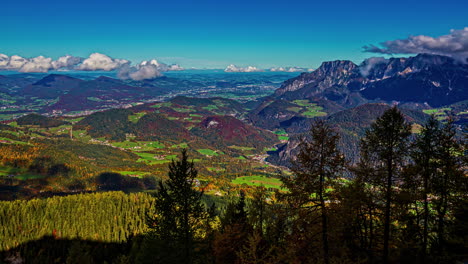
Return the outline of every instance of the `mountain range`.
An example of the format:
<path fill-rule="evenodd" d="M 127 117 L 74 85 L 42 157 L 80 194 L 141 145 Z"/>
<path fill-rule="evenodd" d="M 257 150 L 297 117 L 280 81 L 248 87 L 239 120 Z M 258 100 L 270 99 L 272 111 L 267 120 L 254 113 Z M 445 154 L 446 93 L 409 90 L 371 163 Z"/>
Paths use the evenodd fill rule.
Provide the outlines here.
<path fill-rule="evenodd" d="M 342 149 L 353 158 L 357 157 L 358 140 L 370 124 L 391 105 L 397 104 L 416 131 L 430 114 L 434 114 L 441 120 L 450 117 L 462 126 L 468 122 L 468 66 L 448 57 L 428 54 L 420 54 L 410 58 L 371 58 L 358 65 L 350 61 L 340 60 L 325 62 L 313 72 L 306 72 L 288 79 L 288 75 L 264 76 L 260 73 L 242 76 L 237 79 L 224 73 L 217 77 L 213 75 L 183 79 L 164 77 L 142 81 L 121 80 L 103 76 L 96 78 L 79 78 L 75 76 L 52 74 L 41 77 L 21 74 L 0 76 L 0 107 L 3 115 L 36 112 L 44 115 L 74 113 L 78 116 L 87 114 L 86 110 L 99 111 L 111 108 L 130 108 L 118 110 L 110 110 L 88 116 L 74 125 L 75 129 L 85 130 L 93 137 L 121 141 L 131 134 L 139 140 L 180 141 L 196 141 L 203 145 L 225 148 L 236 145 L 251 148 L 264 148 L 276 143 L 278 150 L 269 152 L 269 161 L 282 165 L 287 165 L 298 143 L 298 135 L 307 131 L 313 118 L 324 118 L 337 128 L 342 138 Z M 276 81 L 284 77 L 284 82 L 276 84 L 267 80 L 271 77 Z M 167 103 L 154 104 L 149 102 L 168 99 Z M 280 143 L 272 132 L 283 136 Z M 177 94 L 190 95 L 200 95 L 205 98 L 189 96 L 176 96 Z M 25 121 L 32 120 L 38 119 L 29 117 Z"/>

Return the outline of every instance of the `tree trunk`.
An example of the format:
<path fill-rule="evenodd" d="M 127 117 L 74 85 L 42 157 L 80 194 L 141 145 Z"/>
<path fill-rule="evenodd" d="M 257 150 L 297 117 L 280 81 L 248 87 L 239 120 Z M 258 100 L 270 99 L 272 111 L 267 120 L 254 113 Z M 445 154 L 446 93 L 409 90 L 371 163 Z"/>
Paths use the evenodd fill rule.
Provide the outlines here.
<path fill-rule="evenodd" d="M 187 198 L 184 202 L 184 214 L 183 218 L 184 224 L 183 223 L 184 233 L 184 249 L 185 259 L 186 263 L 192 263 L 190 251 L 191 251 L 190 238 L 190 233 L 189 218 L 188 207 L 188 203 Z"/>
<path fill-rule="evenodd" d="M 385 211 L 384 226 L 384 243 L 383 262 L 388 264 L 389 249 L 390 229 L 391 197 L 392 179 L 393 175 L 392 160 L 390 157 L 387 161 L 387 176 L 386 197 Z"/>
<path fill-rule="evenodd" d="M 324 262 L 325 264 L 329 264 L 329 255 L 328 234 L 327 217 L 325 203 L 323 195 L 324 190 L 323 181 L 323 175 L 321 175 L 320 178 L 320 189 L 319 193 L 320 199 L 321 208 L 322 228 L 323 249 L 324 258 Z"/>
<path fill-rule="evenodd" d="M 424 223 L 423 230 L 423 235 L 422 256 L 422 263 L 426 263 L 427 247 L 428 241 L 427 243 L 428 237 L 428 219 L 429 215 L 428 200 L 428 176 L 427 171 L 424 176 L 424 220 L 423 225 Z M 428 167 L 425 168 L 428 169 Z"/>
<path fill-rule="evenodd" d="M 373 220 L 372 207 L 369 211 L 369 217 L 370 221 L 369 225 L 370 225 L 369 245 L 368 247 L 370 256 L 370 263 L 373 263 L 374 254 L 372 246 L 373 246 L 374 240 L 374 233 L 373 224 Z"/>

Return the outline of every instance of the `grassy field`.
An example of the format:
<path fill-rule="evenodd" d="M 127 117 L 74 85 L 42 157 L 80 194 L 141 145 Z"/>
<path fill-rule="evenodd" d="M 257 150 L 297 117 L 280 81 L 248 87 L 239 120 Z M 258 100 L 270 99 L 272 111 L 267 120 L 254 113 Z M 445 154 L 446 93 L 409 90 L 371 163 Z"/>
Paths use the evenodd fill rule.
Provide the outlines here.
<path fill-rule="evenodd" d="M 234 146 L 229 146 L 229 148 L 235 149 L 239 150 L 244 151 L 254 150 L 256 148 L 250 147 L 244 147 L 238 146 L 232 145 Z"/>
<path fill-rule="evenodd" d="M 1 137 L 0 136 L 0 140 L 5 141 L 9 142 L 7 143 L 18 144 L 24 144 L 22 145 L 28 144 L 28 143 L 21 141 L 14 140 L 9 138 Z"/>
<path fill-rule="evenodd" d="M 435 114 L 448 111 L 451 111 L 452 109 L 448 107 L 449 108 L 441 108 L 429 109 L 423 110 L 423 112 L 430 115 L 431 114 Z"/>
<path fill-rule="evenodd" d="M 14 179 L 24 180 L 33 179 L 37 179 L 44 178 L 47 176 L 36 174 L 30 173 L 25 169 L 14 168 L 5 166 L 0 166 L 0 176 L 3 176 L 14 175 Z"/>
<path fill-rule="evenodd" d="M 209 106 L 202 107 L 202 109 L 210 111 L 218 109 L 219 108 L 215 105 L 207 105 Z"/>
<path fill-rule="evenodd" d="M 23 180 L 34 179 L 39 179 L 47 177 L 47 176 L 35 174 L 27 173 L 23 174 L 22 174 L 15 176 L 15 179 Z"/>
<path fill-rule="evenodd" d="M 307 111 L 302 113 L 303 116 L 311 118 L 312 117 L 318 117 L 325 116 L 328 115 L 324 112 L 321 112 L 322 108 L 320 107 L 316 107 L 318 108 L 308 108 L 308 110 Z"/>
<path fill-rule="evenodd" d="M 137 123 L 139 119 L 145 115 L 147 114 L 144 112 L 140 112 L 138 113 L 134 113 L 136 114 L 130 115 L 128 117 L 129 121 L 134 122 L 132 123 Z"/>
<path fill-rule="evenodd" d="M 72 123 L 76 123 L 84 119 L 86 117 L 77 117 L 79 118 L 75 118 L 67 119 L 67 121 Z"/>
<path fill-rule="evenodd" d="M 73 130 L 72 132 L 74 140 L 75 139 L 79 139 L 81 141 L 88 141 L 92 139 L 92 137 L 88 135 L 86 130 Z"/>
<path fill-rule="evenodd" d="M 169 148 L 188 148 L 188 144 L 186 143 L 179 143 L 181 144 L 173 145 Z"/>
<path fill-rule="evenodd" d="M 161 164 L 172 162 L 170 161 L 178 156 L 176 155 L 157 155 L 153 153 L 141 152 L 133 152 L 141 158 L 136 161 L 139 162 L 145 162 L 150 165 Z"/>
<path fill-rule="evenodd" d="M 440 121 L 448 119 L 448 115 L 447 115 L 449 111 L 452 111 L 452 108 L 448 107 L 444 108 L 440 108 L 428 109 L 422 111 L 425 113 L 431 115 L 435 115 L 436 119 L 437 119 Z"/>
<path fill-rule="evenodd" d="M 237 184 L 239 185 L 246 184 L 250 186 L 262 186 L 266 188 L 273 188 L 283 190 L 283 188 L 281 188 L 282 183 L 280 179 L 276 178 L 269 177 L 265 176 L 255 175 L 253 176 L 245 176 L 239 177 L 233 180 L 232 181 L 233 184 Z"/>
<path fill-rule="evenodd" d="M 169 107 L 173 104 L 170 102 L 165 102 L 163 103 L 157 103 L 157 104 L 150 106 L 153 108 Z"/>
<path fill-rule="evenodd" d="M 210 149 L 199 149 L 197 150 L 200 154 L 204 155 L 211 156 L 218 156 L 218 153 L 217 152 Z"/>
<path fill-rule="evenodd" d="M 293 103 L 297 105 L 305 107 L 309 106 L 310 103 L 309 100 L 294 100 Z"/>
<path fill-rule="evenodd" d="M 151 174 L 149 172 L 135 171 L 115 171 L 118 173 L 123 175 L 132 176 L 136 177 L 141 178 L 145 175 Z"/>
<path fill-rule="evenodd" d="M 322 111 L 323 107 L 319 106 L 315 103 L 308 102 L 310 101 L 308 100 L 294 100 L 293 103 L 301 107 L 302 108 L 296 107 L 292 107 L 288 108 L 288 110 L 300 113 L 302 116 L 310 118 L 324 116 L 328 115 L 326 114 L 328 113 Z"/>
<path fill-rule="evenodd" d="M 156 149 L 161 149 L 165 148 L 165 145 L 159 142 L 155 141 L 125 141 L 121 142 L 112 142 L 111 144 L 116 147 L 127 149 L 131 149 L 141 151 L 150 151 Z"/>
<path fill-rule="evenodd" d="M 222 168 L 212 167 L 207 167 L 205 168 L 209 171 L 216 172 L 222 172 L 226 170 L 227 169 Z"/>
<path fill-rule="evenodd" d="M 269 148 L 264 148 L 263 151 L 266 152 L 273 151 L 277 151 L 277 148 L 276 147 L 273 147 Z"/>
<path fill-rule="evenodd" d="M 298 113 L 299 112 L 304 108 L 300 107 L 290 107 L 286 109 L 289 111 L 295 112 Z"/>
<path fill-rule="evenodd" d="M 282 129 L 280 130 L 278 130 L 274 132 L 274 134 L 279 135 L 287 135 L 287 133 Z"/>
<path fill-rule="evenodd" d="M 195 110 L 194 109 L 186 108 L 177 108 L 173 107 L 172 109 L 175 111 L 183 113 L 195 112 Z"/>
<path fill-rule="evenodd" d="M 418 124 L 415 123 L 411 125 L 411 132 L 415 134 L 419 134 L 422 128 L 422 126 Z"/>

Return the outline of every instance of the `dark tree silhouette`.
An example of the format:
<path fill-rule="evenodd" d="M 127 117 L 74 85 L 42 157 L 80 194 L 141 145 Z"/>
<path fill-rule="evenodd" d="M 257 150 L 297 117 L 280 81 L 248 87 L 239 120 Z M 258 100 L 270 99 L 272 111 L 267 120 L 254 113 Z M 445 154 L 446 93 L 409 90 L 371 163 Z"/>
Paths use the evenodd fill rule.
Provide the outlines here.
<path fill-rule="evenodd" d="M 430 222 L 429 197 L 431 190 L 432 183 L 437 175 L 437 171 L 439 166 L 438 157 L 438 153 L 440 150 L 441 126 L 439 121 L 433 116 L 432 116 L 423 127 L 419 135 L 416 136 L 411 148 L 411 156 L 413 163 L 409 170 L 410 174 L 407 183 L 411 192 L 423 200 L 422 235 L 421 254 L 423 263 L 425 263 L 428 249 L 429 226 Z"/>
<path fill-rule="evenodd" d="M 388 264 L 390 234 L 391 214 L 392 200 L 394 184 L 399 176 L 402 166 L 406 159 L 408 154 L 408 142 L 410 133 L 410 125 L 405 120 L 402 114 L 395 106 L 388 110 L 372 124 L 370 129 L 366 131 L 366 135 L 361 141 L 361 146 L 362 156 L 369 158 L 374 162 L 374 169 L 377 171 L 375 179 L 371 183 L 383 190 L 385 203 L 384 208 L 383 262 Z"/>
<path fill-rule="evenodd" d="M 193 162 L 188 161 L 187 151 L 184 149 L 178 161 L 173 160 L 169 166 L 168 180 L 163 184 L 162 180 L 159 184 L 159 188 L 155 195 L 155 216 L 149 218 L 149 225 L 152 230 L 151 237 L 165 250 L 159 256 L 160 262 L 167 263 L 194 263 L 194 252 L 196 241 L 196 232 L 206 227 L 201 225 L 204 219 L 210 216 L 201 200 L 203 193 L 194 189 L 195 185 L 195 179 L 198 174 Z"/>
<path fill-rule="evenodd" d="M 458 198 L 463 197 L 466 192 L 467 177 L 466 176 L 466 161 L 464 155 L 464 151 L 462 144 L 456 139 L 456 128 L 450 119 L 442 128 L 439 143 L 438 160 L 440 168 L 439 173 L 434 179 L 433 184 L 433 193 L 435 197 L 434 201 L 435 209 L 437 216 L 437 233 L 438 255 L 445 255 L 446 245 L 446 234 L 447 216 L 453 209 L 454 203 Z"/>
<path fill-rule="evenodd" d="M 315 210 L 318 208 L 321 220 L 322 248 L 323 252 L 323 260 L 326 264 L 330 263 L 328 220 L 329 215 L 326 203 L 330 200 L 330 193 L 327 189 L 335 184 L 337 178 L 340 177 L 345 167 L 345 160 L 342 154 L 337 148 L 339 137 L 335 131 L 327 124 L 322 120 L 317 120 L 311 127 L 308 137 L 303 137 L 299 146 L 300 150 L 297 156 L 297 160 L 293 161 L 293 170 L 295 177 L 282 179 L 284 187 L 291 191 L 282 197 L 296 209 Z"/>

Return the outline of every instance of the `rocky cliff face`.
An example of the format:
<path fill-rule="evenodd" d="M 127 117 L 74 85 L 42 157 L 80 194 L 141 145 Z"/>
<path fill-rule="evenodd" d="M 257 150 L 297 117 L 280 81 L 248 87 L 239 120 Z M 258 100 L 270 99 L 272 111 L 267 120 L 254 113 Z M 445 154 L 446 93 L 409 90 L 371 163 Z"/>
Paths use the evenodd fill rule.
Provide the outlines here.
<path fill-rule="evenodd" d="M 351 82 L 355 78 L 359 78 L 358 66 L 351 61 L 341 60 L 324 62 L 318 69 L 310 73 L 304 73 L 297 77 L 287 81 L 275 92 L 275 96 L 281 96 L 288 92 L 292 92 L 308 87 L 309 87 L 315 90 L 311 94 L 318 94 L 333 86 L 341 86 L 346 85 Z"/>
<path fill-rule="evenodd" d="M 420 54 L 418 56 L 405 59 L 391 59 L 386 63 L 382 63 L 375 66 L 367 77 L 367 81 L 360 93 L 367 99 L 379 99 L 388 101 L 411 102 L 426 103 L 433 107 L 438 107 L 449 104 L 468 99 L 468 65 L 458 63 L 451 58 L 437 55 Z"/>
<path fill-rule="evenodd" d="M 462 103 L 468 101 L 468 65 L 460 63 L 449 57 L 426 54 L 421 54 L 416 56 L 407 58 L 371 58 L 366 60 L 358 66 L 350 61 L 337 61 L 325 62 L 314 72 L 304 73 L 297 77 L 287 81 L 270 97 L 261 105 L 251 113 L 249 117 L 252 123 L 268 129 L 275 129 L 280 128 L 289 133 L 290 138 L 289 142 L 279 147 L 278 151 L 270 154 L 269 161 L 279 164 L 288 166 L 291 158 L 295 156 L 298 141 L 296 135 L 307 131 L 310 125 L 311 117 L 298 114 L 293 112 L 302 102 L 318 104 L 327 114 L 313 118 L 325 118 L 338 129 L 342 139 L 340 147 L 354 162 L 358 156 L 359 139 L 363 134 L 366 128 L 392 104 L 399 104 L 402 110 L 410 123 L 422 124 L 426 115 L 421 112 L 421 108 L 446 106 L 450 108 L 458 102 Z M 416 112 L 404 108 L 409 105 L 415 107 Z M 464 120 L 462 115 L 459 121 Z M 296 107 L 290 105 L 296 103 Z M 459 111 L 464 112 L 466 108 Z"/>
<path fill-rule="evenodd" d="M 365 103 L 365 100 L 377 100 L 411 102 L 427 103 L 432 106 L 436 107 L 468 99 L 468 65 L 459 63 L 451 58 L 443 56 L 426 54 L 421 54 L 414 57 L 406 58 L 393 58 L 389 59 L 379 58 L 372 58 L 365 61 L 359 66 L 350 61 L 338 61 L 324 62 L 316 71 L 309 73 L 304 73 L 297 77 L 287 81 L 275 92 L 274 97 L 290 100 L 309 98 L 322 98 L 334 101 L 346 107 L 352 107 L 356 104 Z"/>

